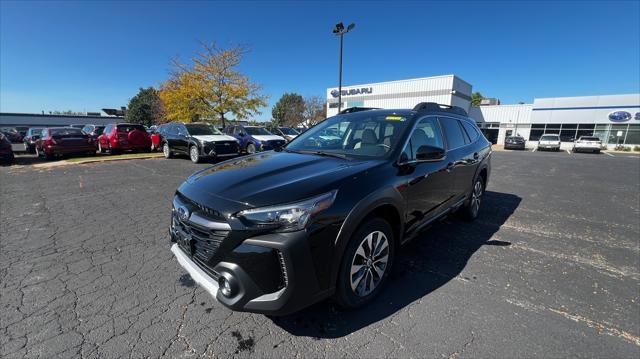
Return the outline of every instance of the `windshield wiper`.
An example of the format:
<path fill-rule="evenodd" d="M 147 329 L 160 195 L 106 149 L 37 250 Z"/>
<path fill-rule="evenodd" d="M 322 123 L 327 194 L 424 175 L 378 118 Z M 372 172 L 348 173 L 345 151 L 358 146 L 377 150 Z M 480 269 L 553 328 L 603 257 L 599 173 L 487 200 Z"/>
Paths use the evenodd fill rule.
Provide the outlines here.
<path fill-rule="evenodd" d="M 347 155 L 339 153 L 331 152 L 320 151 L 306 150 L 295 150 L 284 147 L 283 150 L 287 152 L 293 153 L 304 154 L 312 154 L 321 156 L 332 157 L 343 159 L 350 159 Z"/>
<path fill-rule="evenodd" d="M 343 154 L 339 153 L 332 152 L 318 151 L 309 151 L 309 153 L 315 154 L 321 156 L 326 156 L 339 158 L 347 160 L 349 157 Z"/>

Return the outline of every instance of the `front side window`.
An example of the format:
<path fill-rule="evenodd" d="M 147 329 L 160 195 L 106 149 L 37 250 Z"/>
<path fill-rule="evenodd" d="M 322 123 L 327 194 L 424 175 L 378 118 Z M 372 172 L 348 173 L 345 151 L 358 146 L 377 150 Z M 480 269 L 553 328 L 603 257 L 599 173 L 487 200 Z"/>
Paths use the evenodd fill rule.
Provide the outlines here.
<path fill-rule="evenodd" d="M 445 117 L 441 117 L 440 122 L 442 125 L 446 137 L 448 149 L 451 150 L 465 145 L 465 136 L 463 133 L 458 120 L 450 118 Z"/>
<path fill-rule="evenodd" d="M 331 153 L 348 156 L 383 157 L 397 147 L 402 134 L 406 129 L 409 121 L 406 116 L 393 113 L 367 112 L 335 116 L 326 120 L 296 137 L 286 148 L 291 150 L 300 151 Z"/>
<path fill-rule="evenodd" d="M 438 124 L 435 117 L 428 117 L 422 119 L 417 123 L 415 128 L 411 135 L 409 140 L 401 156 L 401 162 L 408 161 L 412 161 L 416 160 L 416 153 L 421 146 L 428 146 L 441 149 L 444 149 L 444 145 L 442 135 Z"/>

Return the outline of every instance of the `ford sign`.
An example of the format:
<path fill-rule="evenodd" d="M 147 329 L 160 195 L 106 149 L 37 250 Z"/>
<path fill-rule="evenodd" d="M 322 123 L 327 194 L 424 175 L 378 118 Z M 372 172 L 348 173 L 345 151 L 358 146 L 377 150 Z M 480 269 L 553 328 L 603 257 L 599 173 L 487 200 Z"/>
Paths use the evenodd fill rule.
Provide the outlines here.
<path fill-rule="evenodd" d="M 623 111 L 616 111 L 609 114 L 609 120 L 613 122 L 624 122 L 629 120 L 633 117 L 632 116 L 629 112 Z"/>
<path fill-rule="evenodd" d="M 347 89 L 343 89 L 341 92 L 342 96 L 347 96 L 363 94 L 372 94 L 372 87 L 362 87 L 364 88 Z M 339 96 L 340 92 L 336 89 L 335 89 L 330 92 L 330 93 L 334 98 Z"/>

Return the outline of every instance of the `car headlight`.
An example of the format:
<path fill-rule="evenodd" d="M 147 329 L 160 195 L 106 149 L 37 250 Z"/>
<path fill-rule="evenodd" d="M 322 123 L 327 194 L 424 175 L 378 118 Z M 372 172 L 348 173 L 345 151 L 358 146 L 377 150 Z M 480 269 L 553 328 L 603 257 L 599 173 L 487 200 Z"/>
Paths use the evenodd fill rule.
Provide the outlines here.
<path fill-rule="evenodd" d="M 337 189 L 313 198 L 298 202 L 289 204 L 251 209 L 238 212 L 236 216 L 248 222 L 255 227 L 272 228 L 279 232 L 287 232 L 301 230 L 305 228 L 310 218 L 322 211 L 330 207 L 333 203 L 337 194 Z"/>

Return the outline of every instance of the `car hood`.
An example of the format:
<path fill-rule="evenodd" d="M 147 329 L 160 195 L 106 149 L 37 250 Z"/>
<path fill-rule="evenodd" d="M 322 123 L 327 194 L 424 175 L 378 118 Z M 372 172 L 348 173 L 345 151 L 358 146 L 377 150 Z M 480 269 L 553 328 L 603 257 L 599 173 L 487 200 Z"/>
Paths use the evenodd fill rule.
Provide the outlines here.
<path fill-rule="evenodd" d="M 227 141 L 235 141 L 237 140 L 233 137 L 226 135 L 194 135 L 192 137 L 201 141 L 206 142 Z"/>
<path fill-rule="evenodd" d="M 274 135 L 252 135 L 251 137 L 260 141 L 283 140 L 285 139 L 280 136 Z"/>
<path fill-rule="evenodd" d="M 350 176 L 357 178 L 358 174 L 383 162 L 376 160 L 363 161 L 350 160 L 306 154 L 268 151 L 227 161 L 193 174 L 179 187 L 179 191 L 196 202 L 224 213 L 230 213 L 250 207 L 259 207 L 298 201 L 337 189 L 343 179 Z"/>

